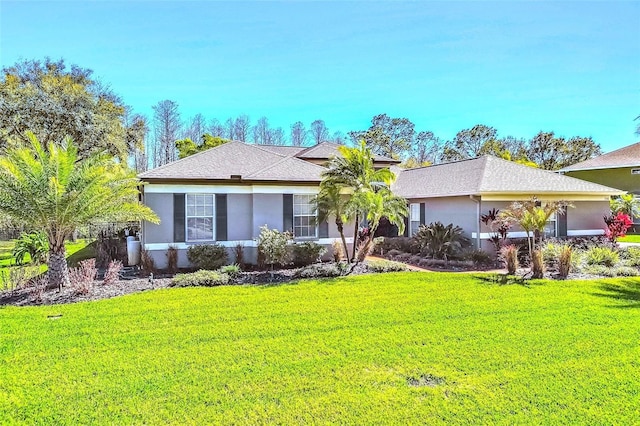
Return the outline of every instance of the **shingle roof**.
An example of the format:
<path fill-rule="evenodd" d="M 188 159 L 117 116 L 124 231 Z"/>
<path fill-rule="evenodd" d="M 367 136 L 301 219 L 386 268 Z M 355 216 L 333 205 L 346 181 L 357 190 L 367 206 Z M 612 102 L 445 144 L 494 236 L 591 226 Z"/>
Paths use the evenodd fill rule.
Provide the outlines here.
<path fill-rule="evenodd" d="M 237 175 L 246 180 L 285 181 L 300 181 L 319 182 L 325 168 L 291 156 L 274 152 L 258 145 L 251 145 L 236 141 L 232 141 L 222 145 L 148 171 L 138 175 L 142 179 L 175 179 L 230 180 L 232 175 Z"/>
<path fill-rule="evenodd" d="M 593 183 L 565 176 L 552 172 L 534 168 L 488 155 L 474 159 L 402 171 L 393 186 L 394 192 L 406 198 L 426 198 L 446 196 L 473 195 L 496 193 L 555 194 L 579 193 L 590 194 L 615 195 L 623 192 L 616 189 Z"/>
<path fill-rule="evenodd" d="M 564 168 L 560 170 L 562 172 L 580 170 L 601 169 L 631 167 L 636 167 L 640 166 L 640 142 L 636 143 L 602 155 Z"/>
<path fill-rule="evenodd" d="M 272 145 L 259 145 L 259 147 L 275 153 L 290 156 L 296 156 L 300 152 L 306 149 L 305 147 L 297 146 Z"/>
<path fill-rule="evenodd" d="M 327 142 L 323 142 L 306 149 L 296 154 L 296 157 L 306 159 L 328 159 L 334 156 L 339 156 L 339 148 L 341 145 L 335 143 Z M 385 156 L 374 154 L 374 162 L 395 163 L 399 163 L 399 161 Z"/>

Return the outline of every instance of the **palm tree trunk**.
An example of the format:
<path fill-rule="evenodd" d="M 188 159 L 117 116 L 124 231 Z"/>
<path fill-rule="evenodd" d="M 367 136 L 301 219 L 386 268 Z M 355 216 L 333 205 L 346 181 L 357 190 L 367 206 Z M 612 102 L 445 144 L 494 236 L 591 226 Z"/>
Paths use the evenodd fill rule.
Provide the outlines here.
<path fill-rule="evenodd" d="M 69 275 L 66 259 L 66 251 L 64 245 L 58 246 L 51 245 L 50 247 L 48 265 L 48 270 L 47 274 L 48 284 L 50 288 L 58 287 L 60 291 L 64 286 L 68 286 L 70 284 Z"/>
<path fill-rule="evenodd" d="M 336 225 L 341 238 L 344 249 L 345 255 L 347 259 L 347 263 L 351 262 L 350 261 L 350 258 L 348 248 L 345 237 L 344 232 L 343 222 L 341 220 L 337 219 L 336 220 Z"/>
<path fill-rule="evenodd" d="M 356 248 L 358 235 L 359 223 L 359 216 L 357 213 L 355 216 L 355 226 L 353 240 L 352 252 L 351 259 L 355 259 L 356 253 Z"/>

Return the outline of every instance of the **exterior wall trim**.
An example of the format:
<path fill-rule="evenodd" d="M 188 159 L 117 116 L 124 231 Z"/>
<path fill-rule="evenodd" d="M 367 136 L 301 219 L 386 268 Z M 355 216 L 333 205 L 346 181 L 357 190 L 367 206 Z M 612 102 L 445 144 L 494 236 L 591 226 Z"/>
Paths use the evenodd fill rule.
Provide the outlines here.
<path fill-rule="evenodd" d="M 199 242 L 197 243 L 154 243 L 144 244 L 144 249 L 149 251 L 166 250 L 171 246 L 172 246 L 178 249 L 187 250 L 190 246 L 208 244 L 203 242 Z M 258 245 L 256 240 L 237 240 L 235 241 L 213 241 L 209 243 L 215 243 L 225 247 L 232 248 L 241 243 L 245 247 L 251 247 L 255 248 Z M 337 238 L 304 239 L 299 241 L 312 241 L 322 245 L 330 245 L 336 240 L 340 240 L 338 236 Z M 353 237 L 346 237 L 346 243 L 353 243 Z M 296 243 L 298 240 L 294 240 Z"/>
<path fill-rule="evenodd" d="M 144 193 L 178 193 L 235 194 L 253 194 L 257 193 L 264 194 L 281 194 L 285 193 L 296 194 L 317 194 L 319 191 L 319 186 L 315 185 L 295 186 L 273 185 L 217 185 L 213 183 L 208 185 L 182 184 L 148 184 L 144 186 Z"/>
<path fill-rule="evenodd" d="M 591 236 L 604 235 L 605 232 L 604 229 L 587 229 L 583 230 L 567 230 L 567 236 Z M 526 238 L 526 232 L 522 231 L 515 231 L 507 233 L 507 238 Z M 480 233 L 480 239 L 486 240 L 490 238 L 493 233 Z M 472 238 L 477 238 L 478 233 L 474 232 L 472 234 Z M 532 233 L 529 235 L 533 235 Z"/>

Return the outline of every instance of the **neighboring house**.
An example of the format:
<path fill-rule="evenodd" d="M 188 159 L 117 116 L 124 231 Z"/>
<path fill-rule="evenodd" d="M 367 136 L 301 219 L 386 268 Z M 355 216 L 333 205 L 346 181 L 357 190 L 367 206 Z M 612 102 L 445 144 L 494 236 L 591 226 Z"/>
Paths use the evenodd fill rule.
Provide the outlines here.
<path fill-rule="evenodd" d="M 501 210 L 506 208 L 514 201 L 526 201 L 535 196 L 542 202 L 556 200 L 566 200 L 575 206 L 568 209 L 566 214 L 552 218 L 545 233 L 554 237 L 602 235 L 604 230 L 603 216 L 610 213 L 609 200 L 611 196 L 622 194 L 619 190 L 601 185 L 518 164 L 491 156 L 484 156 L 479 158 L 401 171 L 392 188 L 396 194 L 406 198 L 410 204 L 409 234 L 414 233 L 419 225 L 439 221 L 446 225 L 452 223 L 463 228 L 469 238 L 474 239 L 477 248 L 491 249 L 488 240 L 491 230 L 480 221 L 481 215 L 495 208 Z M 524 232 L 515 229 L 508 235 L 513 238 L 526 236 Z"/>
<path fill-rule="evenodd" d="M 624 191 L 640 195 L 640 142 L 639 142 L 602 155 L 564 168 L 558 171 L 565 175 L 600 184 L 609 186 L 620 189 Z"/>
<path fill-rule="evenodd" d="M 312 199 L 318 192 L 323 166 L 331 157 L 339 154 L 339 145 L 325 142 L 311 147 L 252 145 L 233 141 L 140 174 L 143 202 L 156 212 L 161 221 L 158 225 L 143 223 L 142 243 L 159 267 L 165 267 L 167 249 L 171 246 L 178 248 L 179 266 L 188 266 L 186 251 L 190 245 L 216 242 L 227 247 L 233 262 L 233 247 L 239 244 L 244 246 L 246 260 L 256 262 L 256 240 L 263 225 L 280 230 L 291 230 L 298 241 L 311 240 L 329 246 L 339 235 L 333 220 L 316 225 Z M 375 167 L 386 167 L 399 162 L 377 155 L 374 160 Z M 345 229 L 348 244 L 353 242 L 353 227 L 349 226 Z"/>
<path fill-rule="evenodd" d="M 179 249 L 179 266 L 188 266 L 186 251 L 190 245 L 216 242 L 229 248 L 230 255 L 237 244 L 243 244 L 247 261 L 256 261 L 256 240 L 263 225 L 280 230 L 291 230 L 298 241 L 312 240 L 328 246 L 339 237 L 334 220 L 316 225 L 312 199 L 318 192 L 324 165 L 332 156 L 339 155 L 338 144 L 322 143 L 309 148 L 259 145 L 252 145 L 233 141 L 141 174 L 143 202 L 156 212 L 161 221 L 158 225 L 143 223 L 142 243 L 159 267 L 165 267 L 167 250 L 171 245 Z M 480 216 L 492 208 L 505 209 L 513 200 L 526 200 L 535 195 L 542 201 L 563 199 L 571 202 L 576 206 L 550 224 L 550 234 L 561 236 L 593 235 L 602 234 L 604 225 L 601 217 L 609 212 L 609 197 L 622 192 L 600 185 L 521 165 L 489 156 L 476 159 L 408 170 L 392 167 L 399 177 L 391 189 L 408 200 L 410 207 L 407 235 L 413 233 L 419 225 L 436 221 L 460 225 L 479 247 L 488 248 L 489 229 L 480 223 Z M 395 166 L 398 161 L 377 155 L 373 160 L 376 167 Z M 348 244 L 353 244 L 353 226 L 345 226 Z M 515 231 L 510 236 L 519 237 L 524 235 Z"/>

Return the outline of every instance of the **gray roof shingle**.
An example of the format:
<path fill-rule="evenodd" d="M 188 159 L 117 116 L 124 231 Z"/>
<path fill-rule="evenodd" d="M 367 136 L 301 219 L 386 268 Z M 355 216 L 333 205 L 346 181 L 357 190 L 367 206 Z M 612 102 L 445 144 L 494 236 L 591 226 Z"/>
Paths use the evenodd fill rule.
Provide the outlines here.
<path fill-rule="evenodd" d="M 561 172 L 583 170 L 616 168 L 629 167 L 636 167 L 640 166 L 640 142 L 636 143 L 602 155 L 564 168 L 560 170 Z"/>
<path fill-rule="evenodd" d="M 393 186 L 394 191 L 399 195 L 408 198 L 428 198 L 445 196 L 478 195 L 494 193 L 557 194 L 591 194 L 614 195 L 622 193 L 622 191 L 601 185 L 565 176 L 549 171 L 534 168 L 487 155 L 479 158 L 402 171 Z"/>
<path fill-rule="evenodd" d="M 296 154 L 296 157 L 306 159 L 329 159 L 332 157 L 340 155 L 339 150 L 340 145 L 332 142 L 323 142 L 306 149 Z M 399 163 L 400 161 L 385 156 L 374 154 L 374 162 L 395 163 Z"/>

